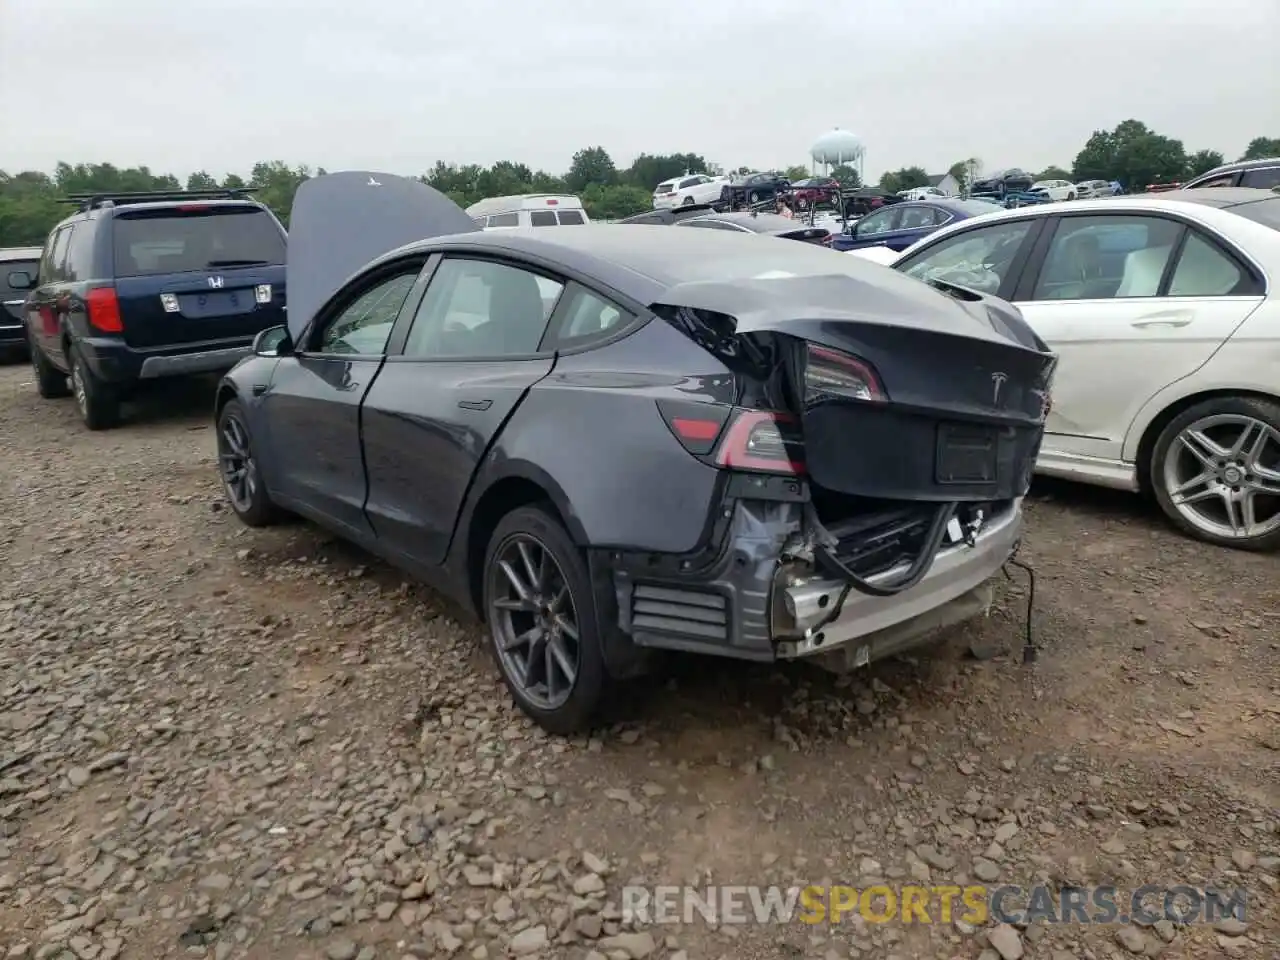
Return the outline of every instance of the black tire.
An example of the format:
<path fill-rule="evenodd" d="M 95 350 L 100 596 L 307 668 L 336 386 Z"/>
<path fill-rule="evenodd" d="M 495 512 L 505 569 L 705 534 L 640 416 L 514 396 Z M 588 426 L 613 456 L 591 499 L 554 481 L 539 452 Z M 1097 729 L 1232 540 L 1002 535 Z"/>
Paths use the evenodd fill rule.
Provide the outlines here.
<path fill-rule="evenodd" d="M 217 436 L 219 475 L 228 501 L 239 519 L 249 527 L 264 527 L 279 521 L 284 513 L 271 499 L 257 463 L 247 417 L 240 400 L 231 399 L 220 409 L 217 421 Z M 233 467 L 243 470 L 243 485 L 236 489 L 237 485 L 231 478 Z M 233 444 L 232 437 L 238 437 L 239 441 Z"/>
<path fill-rule="evenodd" d="M 694 204 L 694 198 L 691 196 L 686 196 L 682 201 L 682 205 L 688 206 Z"/>
<path fill-rule="evenodd" d="M 50 399 L 68 397 L 71 393 L 67 375 L 55 368 L 35 343 L 29 340 L 28 349 L 38 394 L 43 398 Z"/>
<path fill-rule="evenodd" d="M 753 191 L 749 195 L 748 200 L 752 205 L 760 201 L 761 197 L 759 192 Z"/>
<path fill-rule="evenodd" d="M 94 431 L 108 429 L 118 424 L 120 417 L 120 400 L 110 384 L 104 382 L 93 373 L 78 346 L 72 344 L 69 354 L 69 364 L 71 368 L 71 386 L 84 423 L 89 429 Z"/>
<path fill-rule="evenodd" d="M 571 735 L 589 730 L 606 696 L 609 680 L 603 658 L 596 609 L 584 557 L 564 528 L 546 506 L 536 505 L 516 508 L 498 523 L 486 549 L 483 572 L 485 617 L 489 649 L 516 704 L 543 729 L 556 735 Z M 537 545 L 551 557 L 568 592 L 577 629 L 576 673 L 566 700 L 552 704 L 526 686 L 511 664 L 514 654 L 503 655 L 503 639 L 520 629 L 515 623 L 517 615 L 532 623 L 538 616 L 533 611 L 511 612 L 499 609 L 508 581 L 498 562 L 508 550 L 522 543 Z M 528 660 L 532 661 L 534 652 L 530 648 Z"/>
<path fill-rule="evenodd" d="M 1227 397 L 1213 399 L 1194 405 L 1176 416 L 1164 427 L 1154 444 L 1149 462 L 1143 466 L 1147 473 L 1150 488 L 1162 511 L 1179 530 L 1196 539 L 1219 546 L 1247 551 L 1264 552 L 1280 549 L 1280 528 L 1254 536 L 1232 536 L 1220 535 L 1189 520 L 1173 501 L 1165 467 L 1171 448 L 1187 428 L 1209 417 L 1221 417 L 1230 424 L 1231 418 L 1254 421 L 1280 432 L 1280 403 L 1251 397 Z M 1235 478 L 1246 485 L 1251 481 L 1245 465 L 1239 474 L 1228 473 L 1230 462 L 1224 461 L 1217 469 L 1223 471 L 1216 481 L 1220 486 L 1230 486 Z M 1275 509 L 1280 509 L 1280 502 L 1267 496 L 1267 502 L 1276 503 Z M 1201 464 L 1206 473 L 1211 468 Z M 1276 469 L 1269 461 L 1265 466 Z M 1218 505 L 1208 498 L 1215 509 Z"/>
<path fill-rule="evenodd" d="M 1074 201 L 1077 197 L 1076 193 L 1070 191 L 1067 196 L 1067 201 Z"/>

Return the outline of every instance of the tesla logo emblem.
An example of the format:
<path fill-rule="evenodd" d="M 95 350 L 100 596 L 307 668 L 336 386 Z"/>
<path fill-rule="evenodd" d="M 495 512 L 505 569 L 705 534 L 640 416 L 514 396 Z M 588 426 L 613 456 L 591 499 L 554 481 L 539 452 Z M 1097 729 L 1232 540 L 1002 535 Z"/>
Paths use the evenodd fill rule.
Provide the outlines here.
<path fill-rule="evenodd" d="M 993 406 L 1001 407 L 1001 393 L 1007 381 L 1007 375 L 1002 372 L 991 373 L 991 379 L 993 390 Z"/>
<path fill-rule="evenodd" d="M 212 276 L 207 279 L 208 285 L 212 288 L 222 288 L 224 285 L 224 278 L 220 276 Z"/>
<path fill-rule="evenodd" d="M 372 187 L 376 187 L 381 186 L 381 183 L 374 178 L 375 177 L 370 176 L 367 185 Z"/>

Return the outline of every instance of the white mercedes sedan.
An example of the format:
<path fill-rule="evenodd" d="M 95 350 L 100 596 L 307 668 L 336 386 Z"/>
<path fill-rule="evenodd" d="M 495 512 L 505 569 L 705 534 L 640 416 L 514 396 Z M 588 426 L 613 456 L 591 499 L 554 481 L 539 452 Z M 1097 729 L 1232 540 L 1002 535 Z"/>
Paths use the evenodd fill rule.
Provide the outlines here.
<path fill-rule="evenodd" d="M 1217 188 L 1066 202 L 997 212 L 946 226 L 893 257 L 875 248 L 850 251 L 919 278 L 942 280 L 1012 300 L 1060 359 L 1037 473 L 1152 494 L 1171 521 L 1190 535 L 1215 544 L 1257 551 L 1280 548 L 1280 224 L 1280 194 L 1259 189 Z"/>

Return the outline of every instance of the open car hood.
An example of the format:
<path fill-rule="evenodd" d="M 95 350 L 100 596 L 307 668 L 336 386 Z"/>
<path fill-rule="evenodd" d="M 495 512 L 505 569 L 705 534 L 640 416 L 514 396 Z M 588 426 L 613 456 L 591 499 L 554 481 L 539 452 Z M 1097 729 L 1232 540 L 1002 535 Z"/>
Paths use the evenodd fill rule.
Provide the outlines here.
<path fill-rule="evenodd" d="M 303 182 L 295 194 L 290 218 L 288 242 L 288 328 L 296 342 L 316 311 L 360 268 L 382 255 L 410 243 L 439 236 L 478 231 L 470 217 L 446 195 L 417 180 L 371 171 L 345 171 L 321 175 Z"/>

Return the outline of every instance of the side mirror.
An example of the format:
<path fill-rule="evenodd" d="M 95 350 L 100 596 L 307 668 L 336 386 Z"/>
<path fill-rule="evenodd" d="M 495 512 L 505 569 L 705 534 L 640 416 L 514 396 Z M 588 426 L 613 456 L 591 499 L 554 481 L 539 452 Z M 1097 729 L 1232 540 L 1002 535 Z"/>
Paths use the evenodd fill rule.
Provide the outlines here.
<path fill-rule="evenodd" d="M 34 279 L 28 271 L 10 271 L 7 276 L 7 283 L 11 290 L 28 290 L 35 286 Z"/>
<path fill-rule="evenodd" d="M 255 355 L 265 357 L 278 357 L 291 355 L 293 346 L 287 326 L 279 325 L 260 331 L 254 339 L 252 349 Z"/>

